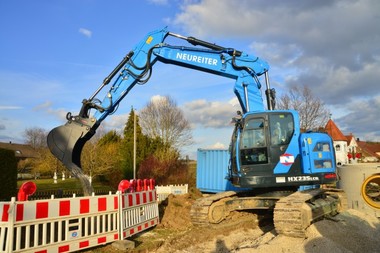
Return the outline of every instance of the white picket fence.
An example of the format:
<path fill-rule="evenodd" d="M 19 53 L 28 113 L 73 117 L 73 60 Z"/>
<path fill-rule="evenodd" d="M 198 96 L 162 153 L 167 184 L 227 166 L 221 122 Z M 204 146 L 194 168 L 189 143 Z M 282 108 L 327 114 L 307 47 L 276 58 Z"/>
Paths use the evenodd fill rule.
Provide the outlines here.
<path fill-rule="evenodd" d="M 18 201 L 14 198 L 9 202 L 0 202 L 0 253 L 19 252 L 52 253 L 77 251 L 124 239 L 158 224 L 159 220 L 158 205 L 155 189 L 123 194 L 119 191 L 115 194 L 96 196 L 28 201 Z"/>
<path fill-rule="evenodd" d="M 177 195 L 185 194 L 188 193 L 188 184 L 182 184 L 180 185 L 174 185 L 160 186 L 156 186 L 157 196 L 158 201 L 162 201 L 166 199 L 170 194 Z"/>

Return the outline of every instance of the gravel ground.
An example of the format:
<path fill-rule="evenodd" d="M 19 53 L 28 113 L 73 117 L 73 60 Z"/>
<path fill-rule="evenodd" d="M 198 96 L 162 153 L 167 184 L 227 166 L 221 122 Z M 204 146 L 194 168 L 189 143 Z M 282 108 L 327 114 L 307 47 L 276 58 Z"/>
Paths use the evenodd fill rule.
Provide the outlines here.
<path fill-rule="evenodd" d="M 337 215 L 332 218 L 319 221 L 307 228 L 306 234 L 308 238 L 294 238 L 276 234 L 271 217 L 264 213 L 234 212 L 223 222 L 205 227 L 193 226 L 189 217 L 189 211 L 195 197 L 189 195 L 177 196 L 170 195 L 168 201 L 160 205 L 161 221 L 158 226 L 137 236 L 130 238 L 137 246 L 133 249 L 121 251 L 116 249 L 111 245 L 95 249 L 86 252 L 112 252 L 116 253 L 123 252 L 144 252 L 165 253 L 169 252 L 184 253 L 191 252 L 218 253 L 237 252 L 245 253 L 252 252 L 265 253 L 274 252 L 309 253 L 332 252 L 336 253 L 359 252 L 380 253 L 380 220 L 376 217 L 351 209 Z"/>

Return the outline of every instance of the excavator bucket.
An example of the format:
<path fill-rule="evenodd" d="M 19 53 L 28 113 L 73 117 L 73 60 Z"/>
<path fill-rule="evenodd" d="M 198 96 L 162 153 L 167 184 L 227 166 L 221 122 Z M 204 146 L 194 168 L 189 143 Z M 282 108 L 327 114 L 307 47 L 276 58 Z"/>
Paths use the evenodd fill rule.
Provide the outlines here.
<path fill-rule="evenodd" d="M 47 143 L 50 150 L 55 157 L 60 160 L 69 171 L 74 176 L 79 180 L 82 186 L 84 195 L 89 197 L 93 191 L 93 189 L 88 176 L 83 173 L 80 160 L 82 150 L 86 142 L 94 135 L 95 131 L 90 126 L 82 124 L 78 124 L 78 122 L 73 121 L 69 121 L 64 125 L 57 127 L 50 131 L 47 138 Z"/>
<path fill-rule="evenodd" d="M 66 167 L 69 170 L 75 175 L 81 168 L 81 164 L 80 159 L 82 150 L 86 142 L 91 138 L 93 134 L 89 127 L 72 121 L 70 121 L 63 125 L 52 129 L 48 135 L 47 139 L 47 143 L 49 148 L 53 155 L 63 163 Z"/>

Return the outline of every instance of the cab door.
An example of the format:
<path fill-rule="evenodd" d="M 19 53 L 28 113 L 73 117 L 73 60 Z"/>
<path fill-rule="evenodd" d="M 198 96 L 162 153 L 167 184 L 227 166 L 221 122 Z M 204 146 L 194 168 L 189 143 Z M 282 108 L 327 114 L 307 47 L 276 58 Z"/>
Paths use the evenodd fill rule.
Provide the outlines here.
<path fill-rule="evenodd" d="M 332 143 L 331 139 L 327 134 L 321 133 L 302 133 L 300 140 L 301 142 L 303 171 L 305 173 L 316 173 L 335 172 L 335 157 Z"/>

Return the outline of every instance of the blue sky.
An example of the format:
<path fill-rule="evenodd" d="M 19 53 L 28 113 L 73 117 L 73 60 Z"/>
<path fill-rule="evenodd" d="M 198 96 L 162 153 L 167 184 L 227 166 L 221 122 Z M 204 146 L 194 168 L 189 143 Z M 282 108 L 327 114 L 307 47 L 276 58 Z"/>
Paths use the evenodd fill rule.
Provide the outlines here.
<path fill-rule="evenodd" d="M 168 26 L 170 31 L 187 36 L 192 36 L 224 46 L 231 47 L 259 56 L 270 63 L 271 83 L 280 96 L 291 84 L 308 85 L 314 94 L 323 100 L 332 113 L 332 118 L 345 134 L 352 133 L 357 137 L 364 140 L 380 141 L 380 123 L 378 117 L 380 109 L 380 19 L 378 14 L 380 4 L 377 0 L 303 1 L 285 1 L 243 0 L 239 1 L 217 0 L 144 0 L 135 1 L 67 0 L 63 1 L 41 0 L 32 1 L 22 0 L 2 0 L 0 4 L 0 127 L 0 141 L 21 143 L 25 140 L 23 134 L 26 128 L 40 127 L 49 130 L 65 122 L 65 114 L 69 111 L 75 114 L 80 110 L 82 99 L 90 97 L 108 74 L 119 62 L 148 32 Z M 139 110 L 155 95 L 169 95 L 174 98 L 194 127 L 193 136 L 196 143 L 184 152 L 192 157 L 197 148 L 228 147 L 232 127 L 228 123 L 235 112 L 233 88 L 233 80 L 227 79 L 169 65 L 156 64 L 153 70 L 153 77 L 147 85 L 136 87 L 122 102 L 117 112 L 102 123 L 103 130 L 114 129 L 121 130 L 127 119 L 131 106 Z"/>

